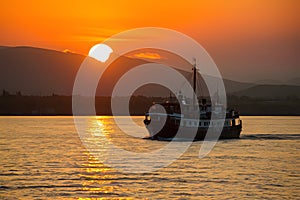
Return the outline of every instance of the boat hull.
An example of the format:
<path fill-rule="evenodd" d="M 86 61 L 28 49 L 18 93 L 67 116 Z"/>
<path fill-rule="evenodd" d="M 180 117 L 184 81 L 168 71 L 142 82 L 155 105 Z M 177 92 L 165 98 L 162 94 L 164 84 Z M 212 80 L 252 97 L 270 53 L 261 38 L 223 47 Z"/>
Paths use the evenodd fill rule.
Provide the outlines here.
<path fill-rule="evenodd" d="M 173 124 L 167 123 L 159 130 L 158 131 L 156 127 L 161 127 L 157 125 L 156 126 L 155 121 L 152 125 L 151 123 L 147 125 L 146 126 L 146 127 L 150 135 L 151 139 L 162 140 L 195 140 L 212 139 L 216 139 L 217 137 L 215 133 L 217 134 L 217 132 L 212 131 L 210 135 L 206 138 L 208 128 L 209 127 L 181 127 L 182 133 L 180 137 L 176 135 L 179 129 L 179 128 L 178 124 L 177 126 Z M 223 127 L 220 136 L 217 138 L 222 139 L 239 139 L 242 128 L 242 124 L 237 125 L 228 127 Z M 197 132 L 195 136 L 195 133 L 195 129 L 197 129 Z M 212 130 L 214 130 L 213 128 L 212 126 Z"/>

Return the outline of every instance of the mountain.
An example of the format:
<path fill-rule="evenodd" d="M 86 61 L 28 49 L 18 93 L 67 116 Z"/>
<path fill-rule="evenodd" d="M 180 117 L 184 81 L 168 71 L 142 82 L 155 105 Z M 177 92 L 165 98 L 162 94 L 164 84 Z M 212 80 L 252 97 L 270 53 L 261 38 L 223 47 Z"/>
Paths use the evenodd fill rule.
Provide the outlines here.
<path fill-rule="evenodd" d="M 0 89 L 14 93 L 18 91 L 28 95 L 48 95 L 52 94 L 67 95 L 71 95 L 76 74 L 85 56 L 68 52 L 68 53 L 45 49 L 30 47 L 10 47 L 0 46 Z M 224 85 L 228 94 L 234 94 L 239 96 L 268 97 L 275 97 L 275 96 L 299 94 L 298 88 L 286 86 L 274 85 L 270 86 L 258 85 L 251 83 L 245 83 L 224 79 Z M 108 67 L 98 85 L 97 95 L 105 96 L 109 96 L 113 90 L 114 86 L 124 73 L 136 66 L 150 62 L 149 61 L 125 56 L 121 56 Z M 153 96 L 168 96 L 169 92 L 166 88 L 156 85 L 147 85 L 137 89 L 136 95 Z M 198 89 L 203 95 L 207 95 L 207 90 L 206 86 L 203 82 Z M 185 77 L 191 79 L 191 73 L 178 69 Z M 297 78 L 291 82 L 298 82 Z M 185 64 L 181 60 L 180 64 Z"/>
<path fill-rule="evenodd" d="M 25 94 L 29 94 L 48 95 L 53 93 L 64 94 L 71 94 L 74 80 L 79 67 L 84 58 L 84 56 L 76 54 L 59 52 L 57 51 L 38 48 L 26 47 L 10 47 L 4 48 L 3 46 L 0 50 L 0 88 L 12 92 L 20 91 Z"/>
<path fill-rule="evenodd" d="M 20 90 L 23 94 L 32 95 L 48 95 L 53 93 L 63 95 L 71 95 L 74 81 L 78 70 L 85 57 L 82 55 L 72 53 L 68 53 L 45 49 L 30 47 L 9 47 L 1 46 L 0 51 L 0 89 L 6 90 L 14 93 Z M 110 95 L 111 91 L 118 80 L 124 73 L 136 66 L 142 64 L 147 63 L 150 61 L 122 56 L 110 65 L 103 75 L 103 77 L 99 82 L 97 95 Z M 141 88 L 137 94 L 149 96 L 153 95 L 152 91 L 156 90 L 155 94 L 159 96 L 168 96 L 169 94 L 168 89 L 152 85 L 148 85 Z M 253 84 L 238 82 L 224 79 L 226 91 L 230 93 L 242 90 L 253 86 Z M 190 77 L 191 73 L 185 72 L 179 69 L 179 71 L 186 77 Z"/>

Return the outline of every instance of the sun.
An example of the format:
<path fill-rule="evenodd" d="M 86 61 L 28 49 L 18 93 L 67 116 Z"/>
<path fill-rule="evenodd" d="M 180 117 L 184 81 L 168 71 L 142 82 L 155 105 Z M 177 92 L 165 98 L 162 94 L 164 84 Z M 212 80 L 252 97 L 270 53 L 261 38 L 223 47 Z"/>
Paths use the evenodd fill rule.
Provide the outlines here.
<path fill-rule="evenodd" d="M 95 45 L 91 48 L 89 52 L 89 56 L 101 62 L 106 62 L 108 59 L 110 55 L 113 51 L 112 48 L 105 44 L 99 44 Z"/>

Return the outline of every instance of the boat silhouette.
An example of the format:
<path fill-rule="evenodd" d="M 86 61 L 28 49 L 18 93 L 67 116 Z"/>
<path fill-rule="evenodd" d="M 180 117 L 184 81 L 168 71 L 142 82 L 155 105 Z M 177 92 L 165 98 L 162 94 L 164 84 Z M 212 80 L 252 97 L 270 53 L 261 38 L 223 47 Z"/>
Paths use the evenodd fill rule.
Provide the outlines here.
<path fill-rule="evenodd" d="M 205 98 L 196 103 L 194 98 L 192 102 L 188 102 L 180 93 L 177 101 L 172 101 L 172 98 L 168 101 L 154 105 L 151 111 L 146 113 L 144 123 L 150 135 L 149 139 L 164 140 L 203 140 L 204 138 L 231 139 L 239 138 L 242 128 L 242 121 L 239 116 L 239 112 L 233 109 L 229 110 L 225 110 L 225 106 L 217 103 L 213 106 Z M 193 66 L 193 89 L 196 95 L 196 65 Z M 212 128 L 211 135 L 207 135 L 208 128 Z M 212 112 L 217 119 L 212 120 Z M 180 129 L 181 134 L 177 134 Z M 225 113 L 225 120 L 224 117 L 224 111 Z M 217 134 L 218 131 L 220 135 Z"/>

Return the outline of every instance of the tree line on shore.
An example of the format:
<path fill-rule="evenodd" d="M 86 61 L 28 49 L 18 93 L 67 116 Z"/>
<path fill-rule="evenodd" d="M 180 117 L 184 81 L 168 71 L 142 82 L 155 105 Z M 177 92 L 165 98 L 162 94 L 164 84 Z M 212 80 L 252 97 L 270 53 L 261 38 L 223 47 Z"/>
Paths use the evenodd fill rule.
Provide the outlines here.
<path fill-rule="evenodd" d="M 22 92 L 11 93 L 4 89 L 0 98 L 0 115 L 72 115 L 72 96 L 68 96 L 53 94 L 48 96 L 28 95 L 22 95 Z M 300 99 L 296 96 L 290 96 L 283 98 L 254 98 L 246 96 L 227 95 L 227 107 L 239 110 L 241 115 L 300 115 Z M 157 97 L 133 96 L 130 99 L 129 109 L 131 115 L 144 115 L 154 103 L 152 102 L 163 102 L 169 99 L 166 97 Z M 104 96 L 102 97 L 95 97 L 95 106 L 97 115 L 111 115 L 111 97 Z M 121 103 L 124 99 L 121 97 L 117 97 Z"/>

